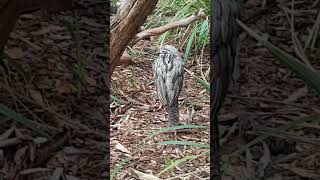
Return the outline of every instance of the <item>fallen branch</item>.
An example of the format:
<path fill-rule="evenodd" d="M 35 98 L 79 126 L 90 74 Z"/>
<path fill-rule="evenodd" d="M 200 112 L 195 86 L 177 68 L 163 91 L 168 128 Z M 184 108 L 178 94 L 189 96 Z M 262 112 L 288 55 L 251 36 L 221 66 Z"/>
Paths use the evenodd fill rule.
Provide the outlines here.
<path fill-rule="evenodd" d="M 181 27 L 185 27 L 189 25 L 195 21 L 199 19 L 203 19 L 206 17 L 204 12 L 202 10 L 198 10 L 200 11 L 197 11 L 187 18 L 172 22 L 169 23 L 159 27 L 145 30 L 144 27 L 141 26 L 138 33 L 135 35 L 131 43 L 129 44 L 132 46 L 142 39 L 147 39 L 153 36 L 157 36 L 166 32 L 173 29 Z M 117 65 L 126 65 L 131 63 L 131 59 L 127 52 L 125 51 L 122 55 L 120 59 L 117 63 Z"/>
<path fill-rule="evenodd" d="M 136 34 L 131 44 L 135 44 L 140 40 L 148 38 L 152 36 L 156 36 L 162 34 L 167 31 L 177 28 L 181 27 L 185 27 L 189 25 L 193 22 L 199 19 L 203 18 L 204 19 L 206 17 L 204 12 L 202 11 L 204 10 L 199 10 L 192 15 L 184 19 L 183 19 L 177 21 L 171 22 L 165 25 L 159 27 L 146 30 L 140 32 Z"/>

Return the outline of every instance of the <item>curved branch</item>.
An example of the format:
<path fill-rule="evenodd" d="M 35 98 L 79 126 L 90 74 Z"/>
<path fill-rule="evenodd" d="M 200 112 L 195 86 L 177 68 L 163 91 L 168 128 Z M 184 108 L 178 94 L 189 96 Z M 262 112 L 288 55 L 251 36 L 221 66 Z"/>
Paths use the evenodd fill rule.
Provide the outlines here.
<path fill-rule="evenodd" d="M 177 21 L 171 22 L 165 25 L 159 27 L 146 30 L 143 31 L 136 34 L 132 42 L 132 44 L 134 44 L 143 39 L 144 39 L 148 38 L 152 36 L 156 36 L 161 34 L 165 32 L 176 28 L 188 26 L 188 25 L 197 20 L 202 18 L 202 19 L 206 17 L 204 12 L 201 10 L 199 10 L 192 15 L 184 19 L 179 20 Z"/>

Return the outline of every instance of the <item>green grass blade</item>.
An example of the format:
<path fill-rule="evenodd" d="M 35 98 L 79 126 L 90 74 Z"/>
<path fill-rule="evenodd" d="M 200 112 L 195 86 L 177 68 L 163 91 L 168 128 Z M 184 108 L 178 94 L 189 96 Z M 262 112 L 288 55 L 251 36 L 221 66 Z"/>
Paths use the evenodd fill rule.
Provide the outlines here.
<path fill-rule="evenodd" d="M 169 165 L 158 174 L 158 176 L 159 176 L 164 173 L 170 170 L 171 170 L 177 165 L 181 163 L 185 162 L 189 160 L 195 159 L 196 158 L 200 156 L 198 155 L 191 155 L 187 156 L 181 159 L 179 159 L 175 161 Z"/>
<path fill-rule="evenodd" d="M 124 101 L 123 101 L 117 97 L 113 95 L 110 95 L 110 98 L 115 101 L 121 104 L 125 104 Z"/>
<path fill-rule="evenodd" d="M 180 129 L 194 129 L 198 128 L 203 129 L 208 128 L 207 126 L 197 125 L 178 125 L 180 126 L 175 126 L 167 128 L 163 128 L 159 130 L 154 132 L 146 138 L 151 138 L 159 134 L 164 132 L 168 132 Z"/>
<path fill-rule="evenodd" d="M 137 55 L 136 51 L 131 47 L 129 46 L 127 46 L 127 53 L 130 55 Z"/>
<path fill-rule="evenodd" d="M 210 84 L 206 81 L 205 80 L 200 78 L 195 75 L 193 75 L 195 74 L 189 71 L 190 70 L 185 69 L 186 72 L 192 76 L 193 76 L 196 81 L 205 88 L 208 93 L 210 93 Z"/>
<path fill-rule="evenodd" d="M 206 89 L 207 92 L 210 93 L 210 84 L 204 80 L 194 75 L 195 80 Z"/>
<path fill-rule="evenodd" d="M 307 122 L 320 122 L 320 114 L 313 114 L 315 115 L 310 115 L 297 120 L 289 123 L 285 125 L 283 125 L 276 129 L 284 131 L 291 129 L 298 127 L 299 127 L 299 125 L 304 123 Z M 232 153 L 232 154 L 241 153 L 248 149 L 250 147 L 257 143 L 262 141 L 269 137 L 269 135 L 262 135 L 260 136 L 249 142 L 249 143 L 242 147 L 238 150 Z"/>
<path fill-rule="evenodd" d="M 282 63 L 286 65 L 295 73 L 304 80 L 307 84 L 313 88 L 320 94 L 320 74 L 318 71 L 314 71 L 309 68 L 304 64 L 302 63 L 297 59 L 282 50 L 266 40 L 240 21 L 238 21 L 239 25 L 245 30 L 253 37 L 261 43 L 265 45 L 267 49 L 269 49 L 280 61 Z"/>
<path fill-rule="evenodd" d="M 172 163 L 164 169 L 159 173 L 158 174 L 157 176 L 159 176 L 164 173 L 168 171 L 173 169 L 176 166 L 181 163 L 186 162 L 190 160 L 192 160 L 207 154 L 211 151 L 207 151 L 205 152 L 204 152 L 198 155 L 193 155 L 185 156 L 184 158 L 180 159 L 177 160 Z"/>
<path fill-rule="evenodd" d="M 198 147 L 203 148 L 210 148 L 210 146 L 206 144 L 202 144 L 188 141 L 183 141 L 174 140 L 170 141 L 162 141 L 157 143 L 157 144 L 164 145 L 185 145 Z"/>
<path fill-rule="evenodd" d="M 199 38 L 197 46 L 198 50 L 200 48 L 202 44 L 204 39 L 207 38 L 206 29 L 207 31 L 208 23 L 208 17 L 206 17 L 206 19 L 202 24 L 200 28 L 199 34 L 198 36 Z"/>
<path fill-rule="evenodd" d="M 189 37 L 185 52 L 184 57 L 184 63 L 188 63 L 187 62 L 189 56 L 193 41 L 197 32 L 197 29 L 199 28 L 195 28 L 194 30 L 193 28 L 191 35 Z"/>
<path fill-rule="evenodd" d="M 44 136 L 49 137 L 49 135 L 43 131 L 39 129 L 37 125 L 31 120 L 25 117 L 19 113 L 18 113 L 13 110 L 2 104 L 0 104 L 0 113 L 9 118 L 11 118 L 17 122 L 18 122 L 36 132 Z"/>
<path fill-rule="evenodd" d="M 120 164 L 118 165 L 116 165 L 116 166 L 112 173 L 110 177 L 110 180 L 112 180 L 115 176 L 120 170 L 125 163 L 129 160 L 128 156 L 127 158 L 121 160 Z"/>

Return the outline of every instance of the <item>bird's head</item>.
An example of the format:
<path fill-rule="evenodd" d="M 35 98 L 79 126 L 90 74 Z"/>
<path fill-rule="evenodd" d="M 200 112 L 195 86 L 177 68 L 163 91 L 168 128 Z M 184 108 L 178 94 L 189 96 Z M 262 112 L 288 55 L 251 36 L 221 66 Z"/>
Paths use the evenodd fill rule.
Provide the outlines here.
<path fill-rule="evenodd" d="M 180 55 L 179 52 L 174 46 L 170 45 L 164 45 L 160 50 L 160 54 L 173 54 L 178 56 Z"/>

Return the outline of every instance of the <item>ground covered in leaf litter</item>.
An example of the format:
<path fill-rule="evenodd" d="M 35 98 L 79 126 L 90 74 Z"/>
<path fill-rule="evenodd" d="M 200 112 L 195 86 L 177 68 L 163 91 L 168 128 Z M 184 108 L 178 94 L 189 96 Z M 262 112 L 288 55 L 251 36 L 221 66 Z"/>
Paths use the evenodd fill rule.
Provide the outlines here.
<path fill-rule="evenodd" d="M 105 99 L 106 87 L 105 83 L 106 73 L 105 41 L 106 37 L 105 9 L 102 3 L 83 1 L 77 1 L 77 25 L 75 25 L 74 15 L 69 11 L 51 15 L 40 11 L 21 16 L 6 46 L 4 51 L 8 57 L 3 57 L 0 69 L 0 103 L 32 120 L 31 125 L 24 120 L 21 120 L 28 124 L 23 125 L 4 115 L 0 115 L 0 179 L 48 179 L 55 171 L 55 179 L 63 175 L 68 179 L 106 179 L 108 174 L 106 165 L 108 150 L 108 146 L 106 142 Z M 71 34 L 79 32 L 80 40 L 73 38 Z M 39 130 L 50 136 L 41 135 Z"/>
<path fill-rule="evenodd" d="M 254 179 L 281 180 L 320 179 L 320 155 L 318 146 L 320 136 L 319 123 L 302 123 L 295 128 L 287 131 L 277 131 L 279 127 L 312 114 L 320 114 L 320 99 L 316 92 L 310 88 L 290 70 L 284 66 L 264 47 L 251 38 L 245 33 L 241 33 L 240 63 L 241 67 L 241 76 L 236 85 L 231 89 L 232 93 L 228 97 L 221 112 L 221 124 L 223 170 L 223 179 Z M 286 11 L 291 18 L 291 1 L 281 1 L 282 5 L 277 1 L 267 1 L 265 8 L 261 8 L 261 1 L 249 0 L 244 11 L 244 22 L 255 30 L 265 33 L 269 41 L 294 56 L 298 58 L 293 44 L 291 30 L 291 21 L 286 15 Z M 317 5 L 314 1 L 305 1 L 301 2 L 295 1 L 295 32 L 303 47 L 319 13 L 319 1 Z M 305 53 L 314 69 L 320 70 L 320 46 L 319 31 L 318 38 L 315 48 L 307 48 Z M 257 143 L 242 153 L 230 154 L 242 148 L 259 135 L 267 133 L 270 137 Z"/>
<path fill-rule="evenodd" d="M 159 109 L 159 100 L 157 100 L 153 76 L 152 64 L 159 47 L 156 46 L 149 41 L 141 41 L 133 48 L 136 54 L 134 57 L 134 65 L 117 67 L 112 77 L 112 94 L 120 100 L 114 100 L 111 106 L 111 126 L 110 132 L 111 148 L 110 152 L 111 156 L 111 169 L 115 169 L 117 163 L 118 164 L 127 157 L 130 157 L 130 161 L 125 163 L 117 174 L 115 179 L 136 179 L 141 176 L 135 171 L 156 175 L 166 167 L 166 162 L 171 160 L 173 162 L 179 159 L 192 155 L 198 155 L 209 150 L 190 146 L 156 145 L 155 143 L 162 141 L 174 140 L 191 141 L 209 145 L 209 129 L 198 129 L 181 132 L 174 136 L 173 132 L 162 133 L 150 139 L 144 139 L 153 132 L 168 126 L 167 115 L 164 108 Z M 185 72 L 185 85 L 180 95 L 179 101 L 180 109 L 180 120 L 183 124 L 192 123 L 209 126 L 209 95 L 204 88 L 195 81 L 191 75 Z M 182 178 L 186 178 L 195 179 L 209 177 L 209 162 L 208 155 L 204 155 L 189 162 L 177 165 L 173 172 L 164 173 L 163 177 L 175 177 L 179 175 Z M 185 67 L 190 71 L 201 77 L 201 71 L 204 76 L 208 77 L 208 69 L 209 49 L 204 48 L 202 58 L 196 58 L 193 54 L 189 59 L 189 61 Z M 179 45 L 166 42 L 175 46 L 179 49 Z"/>
<path fill-rule="evenodd" d="M 320 124 L 304 123 L 294 129 L 279 132 L 275 129 L 312 114 L 320 113 L 319 105 L 320 103 L 319 96 L 290 70 L 279 62 L 266 48 L 259 44 L 246 33 L 242 33 L 240 55 L 241 77 L 231 89 L 231 93 L 227 98 L 221 112 L 220 120 L 223 170 L 223 179 L 270 179 L 289 180 L 312 179 L 316 180 L 320 178 L 320 156 L 318 148 Z M 188 154 L 198 154 L 199 149 L 162 146 L 155 146 L 147 147 L 148 142 L 139 146 L 135 146 L 152 131 L 167 126 L 162 112 L 155 111 L 156 102 L 151 75 L 151 64 L 149 60 L 152 53 L 136 57 L 138 64 L 134 67 L 136 74 L 128 68 L 117 68 L 113 79 L 122 83 L 115 83 L 118 87 L 116 95 L 120 96 L 125 102 L 123 106 L 113 102 L 113 112 L 111 120 L 111 154 L 112 168 L 127 156 L 136 152 L 129 163 L 125 163 L 118 174 L 116 179 L 134 179 L 138 177 L 133 169 L 148 173 L 156 174 L 165 168 L 165 157 L 172 159 L 179 159 Z M 283 1 L 281 5 L 276 1 L 268 2 L 263 9 L 260 1 L 248 0 L 243 19 L 251 27 L 268 35 L 269 41 L 298 58 L 292 40 L 290 20 L 285 16 L 288 11 L 290 17 L 291 1 Z M 304 45 L 319 13 L 319 5 L 312 1 L 295 2 L 295 31 L 298 38 Z M 195 123 L 209 125 L 208 118 L 208 98 L 206 94 L 199 94 L 203 88 L 198 86 L 187 74 L 186 80 L 187 87 L 182 92 L 181 97 L 196 95 L 193 101 L 200 101 L 201 110 L 195 110 Z M 183 176 L 189 179 L 200 179 L 208 176 L 208 165 L 207 159 L 201 158 L 179 166 L 174 170 L 173 177 L 189 172 L 198 172 L 197 169 L 203 168 L 202 176 L 196 173 Z M 314 69 L 320 70 L 320 51 L 318 38 L 315 48 L 307 48 L 305 53 Z M 182 138 L 209 143 L 207 132 L 194 131 L 190 134 L 184 134 Z M 261 141 L 240 154 L 235 152 L 253 140 L 261 133 L 268 133 L 269 137 Z M 180 100 L 182 119 L 187 116 L 188 105 Z M 169 139 L 169 135 L 165 134 L 154 139 L 150 143 Z M 145 52 L 153 48 L 149 43 L 138 46 Z M 132 88 L 133 77 L 137 77 L 137 88 Z M 194 72 L 198 72 L 198 66 L 186 66 Z M 206 115 L 205 120 L 200 114 Z M 207 99 L 202 102 L 201 97 Z"/>

